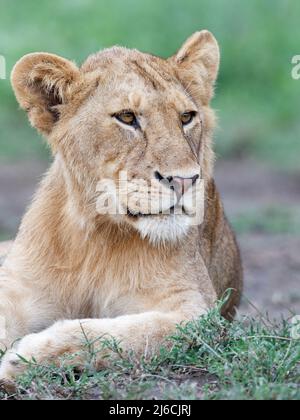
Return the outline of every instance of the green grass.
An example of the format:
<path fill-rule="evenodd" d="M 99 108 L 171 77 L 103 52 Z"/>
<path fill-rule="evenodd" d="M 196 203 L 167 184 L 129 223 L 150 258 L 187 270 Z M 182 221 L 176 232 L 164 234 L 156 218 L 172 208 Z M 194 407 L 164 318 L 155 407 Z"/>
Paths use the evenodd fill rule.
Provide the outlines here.
<path fill-rule="evenodd" d="M 288 321 L 272 322 L 267 319 L 258 320 L 246 318 L 229 323 L 222 318 L 217 307 L 203 318 L 178 327 L 177 332 L 170 338 L 171 348 L 162 347 L 158 356 L 150 359 L 137 361 L 132 357 L 125 357 L 121 350 L 121 344 L 112 341 L 103 344 L 112 350 L 117 357 L 112 358 L 110 368 L 99 372 L 93 370 L 93 353 L 84 373 L 78 375 L 72 367 L 60 368 L 30 364 L 27 372 L 18 381 L 18 389 L 14 395 L 0 394 L 0 398 L 27 399 L 141 399 L 187 399 L 220 400 L 224 399 L 251 400 L 300 400 L 300 351 L 299 340 L 291 339 L 291 325 Z"/>
<path fill-rule="evenodd" d="M 253 0 L 249 2 L 238 0 L 188 0 L 184 2 L 177 0 L 112 0 L 109 4 L 103 0 L 65 0 L 54 4 L 45 0 L 40 1 L 38 7 L 34 0 L 18 2 L 2 0 L 0 22 L 0 53 L 6 57 L 8 73 L 18 58 L 29 52 L 44 51 L 56 53 L 81 62 L 91 53 L 108 46 L 119 44 L 155 53 L 166 57 L 174 53 L 185 39 L 196 30 L 207 28 L 214 32 L 220 42 L 222 53 L 222 63 L 214 106 L 218 110 L 221 128 L 218 132 L 216 140 L 218 153 L 227 156 L 250 155 L 289 170 L 299 169 L 299 155 L 300 151 L 298 114 L 300 90 L 300 81 L 294 81 L 291 76 L 291 58 L 299 53 L 299 27 L 300 3 L 292 0 Z M 0 101 L 1 111 L 0 158 L 7 160 L 38 158 L 48 158 L 39 138 L 28 126 L 22 113 L 17 111 L 9 80 L 0 81 Z"/>

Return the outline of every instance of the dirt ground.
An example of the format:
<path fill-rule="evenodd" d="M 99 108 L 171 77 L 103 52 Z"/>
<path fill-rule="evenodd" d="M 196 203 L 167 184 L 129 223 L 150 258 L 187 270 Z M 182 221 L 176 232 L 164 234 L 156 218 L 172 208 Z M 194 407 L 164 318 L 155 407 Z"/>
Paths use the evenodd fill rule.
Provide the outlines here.
<path fill-rule="evenodd" d="M 238 235 L 238 239 L 241 249 L 245 275 L 245 282 L 244 301 L 240 311 L 257 315 L 257 310 L 246 301 L 248 300 L 262 313 L 268 312 L 271 317 L 288 316 L 292 314 L 300 314 L 300 235 L 294 234 L 283 234 L 267 233 L 262 230 L 254 230 Z M 239 215 L 251 212 L 258 215 L 264 213 L 265 209 L 275 207 L 300 211 L 300 175 L 289 175 L 274 171 L 264 165 L 252 160 L 226 161 L 220 161 L 216 164 L 216 180 L 221 192 L 227 214 L 232 221 Z"/>
<path fill-rule="evenodd" d="M 241 308 L 241 313 L 248 313 L 257 315 L 259 311 L 264 313 L 268 312 L 271 318 L 283 315 L 300 314 L 300 235 L 268 233 L 262 231 L 250 231 L 237 235 L 242 254 L 245 274 L 245 296 Z M 223 197 L 227 214 L 231 220 L 244 213 L 254 211 L 258 214 L 266 208 L 273 205 L 280 206 L 284 208 L 295 208 L 300 209 L 300 176 L 277 173 L 254 161 L 246 160 L 242 161 L 218 161 L 216 168 L 216 177 L 219 188 Z M 24 162 L 12 165 L 0 165 L 0 239 L 5 239 L 8 235 L 13 237 L 26 207 L 29 203 L 36 186 L 47 166 L 45 162 Z"/>

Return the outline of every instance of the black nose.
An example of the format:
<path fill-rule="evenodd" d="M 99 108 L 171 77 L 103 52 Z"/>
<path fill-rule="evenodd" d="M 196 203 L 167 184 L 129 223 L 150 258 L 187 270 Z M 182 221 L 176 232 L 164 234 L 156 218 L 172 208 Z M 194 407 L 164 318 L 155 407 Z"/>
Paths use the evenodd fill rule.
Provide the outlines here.
<path fill-rule="evenodd" d="M 166 177 L 162 176 L 157 170 L 155 174 L 156 179 L 162 183 L 167 187 L 175 191 L 176 194 L 178 199 L 180 199 L 196 182 L 199 178 L 200 176 L 201 175 L 197 174 L 191 177 L 170 176 Z"/>

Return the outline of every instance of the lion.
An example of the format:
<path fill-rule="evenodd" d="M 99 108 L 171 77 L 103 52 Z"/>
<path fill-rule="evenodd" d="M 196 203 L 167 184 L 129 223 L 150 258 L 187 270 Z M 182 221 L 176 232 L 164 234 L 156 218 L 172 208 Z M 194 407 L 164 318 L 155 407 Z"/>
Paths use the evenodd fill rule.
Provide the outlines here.
<path fill-rule="evenodd" d="M 210 105 L 219 68 L 220 54 L 218 43 L 209 31 L 199 31 L 189 38 L 175 55 L 167 59 L 120 47 L 106 49 L 91 56 L 79 67 L 66 59 L 47 53 L 35 53 L 24 56 L 14 67 L 11 78 L 13 88 L 20 106 L 27 112 L 30 122 L 47 140 L 53 154 L 53 163 L 42 182 L 23 220 L 18 234 L 6 257 L 0 273 L 0 315 L 5 324 L 0 346 L 6 353 L 1 362 L 0 377 L 4 383 L 12 383 L 26 368 L 25 360 L 41 363 L 53 362 L 59 365 L 66 355 L 71 364 L 82 369 L 88 357 L 85 339 L 89 339 L 95 348 L 95 369 L 101 369 L 109 363 L 108 350 L 102 347 L 104 337 L 114 337 L 125 351 L 137 356 L 154 354 L 179 325 L 205 315 L 230 288 L 232 292 L 223 307 L 223 316 L 232 318 L 239 303 L 242 289 L 242 265 L 235 236 L 225 216 L 221 200 L 213 178 L 214 156 L 212 141 L 216 118 Z M 203 185 L 203 216 L 200 223 L 196 224 L 192 206 L 193 190 L 199 191 L 199 185 Z M 104 194 L 110 210 L 115 204 L 118 211 L 100 212 L 97 203 Z M 127 193 L 120 194 L 118 183 L 123 172 L 127 175 Z M 155 187 L 151 199 L 154 209 L 152 213 L 147 207 L 150 184 Z M 99 185 L 103 180 L 107 188 L 99 191 Z M 144 180 L 143 188 L 138 188 L 138 180 Z"/>

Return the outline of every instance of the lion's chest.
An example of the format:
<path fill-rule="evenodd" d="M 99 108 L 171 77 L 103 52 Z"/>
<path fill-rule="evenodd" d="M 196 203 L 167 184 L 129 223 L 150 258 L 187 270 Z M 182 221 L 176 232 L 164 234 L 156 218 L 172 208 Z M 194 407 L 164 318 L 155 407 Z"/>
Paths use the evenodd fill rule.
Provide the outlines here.
<path fill-rule="evenodd" d="M 69 297 L 73 304 L 74 310 L 85 317 L 114 317 L 125 314 L 144 312 L 153 302 L 153 297 L 157 289 L 156 284 L 161 282 L 162 277 L 166 274 L 167 267 L 162 268 L 161 263 L 153 264 L 153 260 L 138 253 L 126 252 L 122 254 L 117 252 L 109 254 L 105 251 L 91 257 L 87 256 L 76 275 L 76 281 L 73 280 L 74 289 Z"/>

